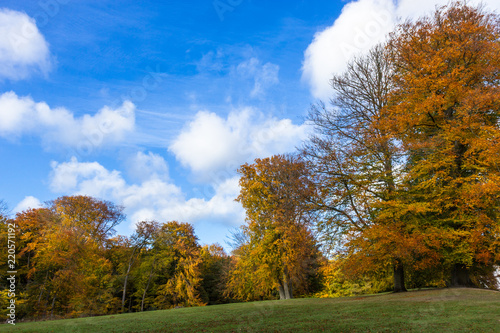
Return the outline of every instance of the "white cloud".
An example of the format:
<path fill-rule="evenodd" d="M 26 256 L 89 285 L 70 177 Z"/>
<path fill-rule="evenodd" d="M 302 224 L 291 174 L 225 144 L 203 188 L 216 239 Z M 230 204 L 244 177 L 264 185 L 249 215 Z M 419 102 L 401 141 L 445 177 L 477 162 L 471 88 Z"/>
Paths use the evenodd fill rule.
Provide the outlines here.
<path fill-rule="evenodd" d="M 432 14 L 437 7 L 443 6 L 449 4 L 450 0 L 421 0 L 417 1 L 411 0 L 397 0 L 396 16 L 403 19 L 408 18 L 415 19 L 420 17 L 424 15 Z M 500 9 L 500 2 L 497 0 L 468 0 L 467 3 L 468 5 L 475 6 L 482 4 L 487 11 L 492 11 L 496 10 L 498 12 Z"/>
<path fill-rule="evenodd" d="M 27 78 L 33 72 L 40 72 L 46 75 L 51 68 L 51 64 L 48 44 L 38 29 L 34 20 L 24 13 L 3 8 L 0 8 L 0 78 L 6 78 L 16 80 Z"/>
<path fill-rule="evenodd" d="M 346 63 L 354 55 L 365 52 L 375 45 L 386 40 L 388 33 L 392 31 L 399 19 L 409 18 L 414 19 L 426 14 L 432 13 L 437 6 L 448 4 L 449 0 L 401 0 L 397 1 L 389 0 L 358 0 L 347 3 L 343 8 L 341 14 L 331 26 L 320 32 L 316 33 L 312 42 L 305 51 L 303 65 L 303 80 L 309 84 L 313 97 L 325 100 L 331 98 L 332 92 L 329 82 L 333 75 L 342 73 L 346 68 Z M 495 0 L 482 1 L 487 9 L 500 10 L 500 2 Z M 471 5 L 478 5 L 481 0 L 474 0 L 467 2 Z"/>
<path fill-rule="evenodd" d="M 52 171 L 50 177 L 50 187 L 53 192 L 72 195 L 87 195 L 112 201 L 124 206 L 130 221 L 134 223 L 142 220 L 155 219 L 161 222 L 176 220 L 194 223 L 209 220 L 213 220 L 235 226 L 244 222 L 244 213 L 241 205 L 233 201 L 239 193 L 238 178 L 227 179 L 213 185 L 204 193 L 200 193 L 199 197 L 187 199 L 181 189 L 167 180 L 158 178 L 156 173 L 151 173 L 150 177 L 137 184 L 128 184 L 119 171 L 115 170 L 110 171 L 97 162 L 80 162 L 74 157 L 68 162 L 52 162 Z M 141 153 L 139 159 L 151 160 L 150 156 L 157 162 L 161 157 L 157 155 Z M 167 165 L 164 160 L 159 165 Z"/>
<path fill-rule="evenodd" d="M 240 76 L 246 78 L 253 78 L 254 82 L 254 86 L 252 91 L 250 92 L 251 97 L 257 97 L 263 95 L 267 89 L 279 83 L 279 77 L 278 79 L 279 70 L 279 66 L 268 62 L 268 63 L 262 65 L 259 59 L 255 58 L 251 58 L 243 62 L 238 65 L 236 69 L 236 73 Z"/>
<path fill-rule="evenodd" d="M 64 108 L 51 108 L 44 102 L 35 102 L 30 96 L 20 97 L 13 92 L 6 92 L 0 96 L 0 137 L 9 138 L 17 138 L 25 134 L 37 135 L 41 137 L 44 144 L 49 147 L 55 144 L 72 147 L 87 152 L 92 149 L 106 144 L 117 143 L 123 139 L 126 133 L 130 132 L 134 129 L 135 121 L 135 106 L 127 100 L 118 109 L 112 109 L 106 106 L 93 115 L 86 114 L 76 119 L 74 114 Z"/>
<path fill-rule="evenodd" d="M 169 148 L 183 165 L 190 168 L 194 173 L 205 178 L 214 178 L 221 173 L 225 174 L 224 178 L 232 175 L 237 167 L 243 163 L 258 157 L 266 157 L 274 154 L 291 152 L 307 136 L 306 125 L 294 125 L 290 119 L 278 119 L 270 117 L 266 117 L 250 108 L 244 108 L 230 113 L 226 119 L 222 118 L 214 113 L 206 111 L 199 111 L 193 120 L 188 124 L 174 141 Z"/>
<path fill-rule="evenodd" d="M 245 214 L 242 206 L 234 200 L 240 193 L 239 182 L 239 177 L 234 177 L 216 182 L 206 189 L 205 193 L 199 193 L 200 197 L 192 198 L 164 208 L 161 212 L 161 216 L 178 216 L 187 221 L 202 221 L 221 222 L 227 225 L 236 226 L 240 225 L 244 222 Z M 209 199 L 203 198 L 209 194 Z"/>
<path fill-rule="evenodd" d="M 78 162 L 76 157 L 72 157 L 70 162 L 63 163 L 51 162 L 52 171 L 50 188 L 53 192 L 60 193 L 67 193 L 77 191 L 78 194 L 84 194 L 97 197 L 105 198 L 117 195 L 116 191 L 120 191 L 125 187 L 125 183 L 119 171 L 109 171 L 97 162 L 90 162 L 82 163 Z"/>
<path fill-rule="evenodd" d="M 354 55 L 367 50 L 383 40 L 386 34 L 391 31 L 394 25 L 394 6 L 391 0 L 361 0 L 347 3 L 342 10 L 341 14 L 335 21 L 333 25 L 315 35 L 313 41 L 307 48 L 303 65 L 303 79 L 309 83 L 313 97 L 327 99 L 332 95 L 329 81 L 334 73 L 340 73 L 345 70 L 347 61 Z"/>
<path fill-rule="evenodd" d="M 31 208 L 35 209 L 43 206 L 39 199 L 36 198 L 32 196 L 26 196 L 22 201 L 18 203 L 14 210 L 17 213 L 22 212 Z"/>
<path fill-rule="evenodd" d="M 168 179 L 168 166 L 164 159 L 159 155 L 150 152 L 146 154 L 142 152 L 138 152 L 138 153 L 129 159 L 127 164 L 128 168 L 128 174 L 134 179 L 140 181 L 144 181 L 151 178 Z"/>

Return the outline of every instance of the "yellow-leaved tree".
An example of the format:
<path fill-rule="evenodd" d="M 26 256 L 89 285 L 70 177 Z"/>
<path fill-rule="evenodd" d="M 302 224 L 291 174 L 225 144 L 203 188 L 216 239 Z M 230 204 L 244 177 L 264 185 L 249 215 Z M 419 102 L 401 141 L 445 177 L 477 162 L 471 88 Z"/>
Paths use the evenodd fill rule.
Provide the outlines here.
<path fill-rule="evenodd" d="M 234 252 L 236 262 L 229 281 L 229 287 L 235 297 L 245 299 L 270 296 L 273 290 L 278 290 L 280 299 L 288 299 L 293 297 L 293 290 L 302 293 L 309 291 L 311 277 L 316 274 L 317 261 L 320 256 L 315 239 L 310 229 L 307 207 L 315 193 L 315 189 L 308 176 L 306 164 L 297 157 L 279 155 L 268 158 L 256 159 L 255 163 L 242 165 L 238 171 L 242 176 L 240 180 L 241 193 L 237 199 L 245 207 L 247 224 L 242 227 L 244 241 Z"/>

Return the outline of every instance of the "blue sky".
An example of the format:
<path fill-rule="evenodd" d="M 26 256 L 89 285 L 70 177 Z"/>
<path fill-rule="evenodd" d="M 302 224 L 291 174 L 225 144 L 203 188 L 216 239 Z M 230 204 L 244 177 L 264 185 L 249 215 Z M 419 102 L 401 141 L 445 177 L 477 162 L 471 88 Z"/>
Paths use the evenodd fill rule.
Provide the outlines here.
<path fill-rule="evenodd" d="M 160 221 L 178 220 L 192 223 L 202 243 L 220 242 L 224 246 L 228 230 L 244 223 L 244 211 L 234 200 L 238 193 L 237 167 L 256 158 L 292 151 L 306 138 L 310 129 L 304 122 L 310 104 L 320 99 L 327 101 L 330 96 L 328 81 L 332 74 L 342 72 L 349 58 L 382 41 L 400 17 L 414 17 L 433 10 L 435 5 L 447 1 L 375 0 L 343 1 L 253 1 L 247 0 L 161 1 L 51 0 L 31 1 L 5 0 L 0 5 L 0 196 L 14 212 L 40 205 L 61 195 L 86 194 L 124 205 L 128 219 L 118 229 L 119 234 L 130 234 L 138 220 L 153 219 Z M 495 1 L 485 1 L 487 8 L 499 10 Z"/>

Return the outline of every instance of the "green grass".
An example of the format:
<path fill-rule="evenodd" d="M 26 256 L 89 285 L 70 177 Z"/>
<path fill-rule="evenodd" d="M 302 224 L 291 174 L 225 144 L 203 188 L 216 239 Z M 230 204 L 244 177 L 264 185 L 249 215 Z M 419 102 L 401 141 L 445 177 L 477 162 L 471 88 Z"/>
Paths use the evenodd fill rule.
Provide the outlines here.
<path fill-rule="evenodd" d="M 0 325 L 0 332 L 196 332 L 436 332 L 500 332 L 500 292 L 475 289 L 443 289 L 435 290 L 416 291 L 405 293 L 330 299 L 298 299 L 283 301 L 269 301 L 190 308 L 74 319 L 25 323 L 19 323 L 15 325 Z"/>

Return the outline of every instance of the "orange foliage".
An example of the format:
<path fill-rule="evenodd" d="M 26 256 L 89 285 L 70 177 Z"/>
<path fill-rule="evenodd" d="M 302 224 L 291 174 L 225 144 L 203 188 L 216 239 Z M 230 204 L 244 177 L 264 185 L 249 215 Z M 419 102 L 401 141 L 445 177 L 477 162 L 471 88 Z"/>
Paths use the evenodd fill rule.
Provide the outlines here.
<path fill-rule="evenodd" d="M 433 16 L 400 25 L 393 34 L 389 44 L 395 72 L 395 89 L 392 93 L 387 121 L 402 141 L 408 153 L 408 164 L 406 180 L 408 195 L 401 209 L 421 220 L 431 221 L 436 233 L 441 240 L 441 251 L 446 263 L 469 266 L 499 264 L 500 258 L 498 209 L 500 202 L 500 131 L 499 127 L 500 113 L 500 17 L 459 2 L 437 9 Z M 410 212 L 412 205 L 421 208 L 415 213 Z"/>

